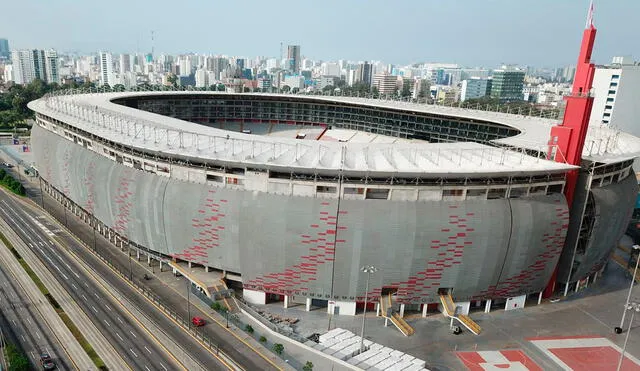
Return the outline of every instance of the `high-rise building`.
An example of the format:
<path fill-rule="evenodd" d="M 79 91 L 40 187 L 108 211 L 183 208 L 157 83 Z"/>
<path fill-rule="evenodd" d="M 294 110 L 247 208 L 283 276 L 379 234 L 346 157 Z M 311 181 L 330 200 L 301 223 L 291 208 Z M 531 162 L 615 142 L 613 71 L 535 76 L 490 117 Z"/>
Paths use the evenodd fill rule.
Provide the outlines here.
<path fill-rule="evenodd" d="M 398 86 L 398 77 L 396 76 L 385 73 L 380 73 L 382 74 L 377 74 L 373 76 L 373 81 L 372 85 L 377 88 L 379 93 L 382 95 L 389 95 L 394 94 L 397 90 Z"/>
<path fill-rule="evenodd" d="M 113 86 L 115 81 L 113 74 L 113 70 L 112 55 L 107 52 L 100 52 L 99 55 L 100 61 L 99 59 L 100 67 L 100 85 L 106 85 Z"/>
<path fill-rule="evenodd" d="M 16 84 L 27 84 L 31 82 L 35 79 L 39 79 L 46 82 L 45 63 L 45 54 L 43 50 L 31 50 L 27 49 L 25 50 L 16 50 L 12 51 L 12 59 L 14 79 Z"/>
<path fill-rule="evenodd" d="M 10 51 L 9 46 L 8 40 L 0 38 L 0 59 L 9 59 L 11 55 Z"/>
<path fill-rule="evenodd" d="M 289 45 L 288 48 L 287 59 L 289 63 L 288 69 L 297 74 L 300 70 L 300 61 L 301 63 L 300 54 L 300 46 L 298 45 Z"/>
<path fill-rule="evenodd" d="M 481 98 L 487 95 L 487 91 L 488 79 L 474 78 L 470 78 L 472 79 L 463 80 L 461 88 L 461 93 L 460 100 L 465 101 L 470 99 L 474 99 Z"/>
<path fill-rule="evenodd" d="M 492 98 L 498 98 L 501 102 L 514 101 L 519 101 L 523 100 L 523 89 L 525 72 L 519 69 L 506 67 L 502 69 L 494 71 L 492 85 L 490 94 Z"/>
<path fill-rule="evenodd" d="M 207 72 L 205 69 L 197 69 L 195 73 L 195 86 L 199 88 L 209 87 L 208 81 L 208 77 Z"/>
<path fill-rule="evenodd" d="M 127 54 L 121 54 L 119 58 L 119 73 L 122 74 L 132 71 L 131 66 L 132 65 L 131 60 L 131 55 Z"/>
<path fill-rule="evenodd" d="M 59 69 L 59 61 L 56 50 L 51 49 L 44 51 L 44 59 L 45 81 L 48 83 L 53 83 L 60 84 Z"/>
<path fill-rule="evenodd" d="M 635 64 L 631 58 L 615 57 L 611 65 L 605 66 L 597 66 L 595 70 L 592 93 L 594 100 L 589 123 L 600 124 L 608 124 L 613 125 L 625 132 L 638 136 L 640 131 L 637 119 L 640 115 L 640 81 L 640 65 Z"/>
<path fill-rule="evenodd" d="M 371 85 L 372 79 L 372 67 L 371 63 L 367 62 L 364 62 L 359 64 L 356 71 L 355 82 L 363 83 L 367 85 Z"/>
<path fill-rule="evenodd" d="M 4 66 L 3 77 L 3 81 L 5 82 L 14 81 L 13 66 L 14 65 L 9 64 Z"/>
<path fill-rule="evenodd" d="M 191 58 L 187 56 L 188 57 L 183 57 L 179 60 L 179 64 L 180 76 L 187 76 L 191 75 L 192 69 L 192 63 Z"/>

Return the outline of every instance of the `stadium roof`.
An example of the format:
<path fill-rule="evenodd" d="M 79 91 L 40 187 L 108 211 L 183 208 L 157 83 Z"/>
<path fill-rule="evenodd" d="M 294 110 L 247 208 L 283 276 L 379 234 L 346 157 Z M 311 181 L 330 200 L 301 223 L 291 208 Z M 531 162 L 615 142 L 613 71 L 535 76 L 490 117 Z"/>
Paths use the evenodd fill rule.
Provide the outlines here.
<path fill-rule="evenodd" d="M 126 92 L 114 93 L 63 95 L 41 99 L 29 103 L 30 108 L 97 136 L 148 152 L 168 155 L 172 157 L 202 161 L 215 161 L 252 167 L 267 168 L 278 171 L 299 170 L 322 173 L 342 171 L 346 174 L 366 174 L 370 176 L 438 176 L 442 177 L 518 175 L 522 174 L 562 172 L 575 167 L 570 165 L 528 155 L 525 150 L 546 151 L 553 120 L 490 112 L 420 104 L 349 97 L 338 97 L 287 95 L 286 98 L 322 100 L 463 118 L 484 120 L 516 128 L 522 132 L 512 137 L 496 140 L 497 147 L 473 142 L 431 143 L 417 141 L 404 143 L 360 143 L 313 141 L 246 134 L 214 128 L 112 103 L 113 99 L 140 96 L 224 95 L 233 93 L 207 92 Z M 640 139 L 608 128 L 589 129 L 584 157 L 592 161 L 612 162 L 635 157 L 640 151 Z M 250 94 L 275 97 L 283 95 L 261 94 Z"/>

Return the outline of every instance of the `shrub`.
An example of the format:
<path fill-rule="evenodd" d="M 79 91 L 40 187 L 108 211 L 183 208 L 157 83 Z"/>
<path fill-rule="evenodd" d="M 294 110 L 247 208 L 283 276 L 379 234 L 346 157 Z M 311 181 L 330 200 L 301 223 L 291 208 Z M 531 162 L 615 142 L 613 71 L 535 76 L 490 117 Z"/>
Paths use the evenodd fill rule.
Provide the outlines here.
<path fill-rule="evenodd" d="M 313 369 L 313 363 L 311 361 L 307 361 L 304 365 L 302 369 L 304 371 L 312 371 Z"/>
<path fill-rule="evenodd" d="M 212 309 L 216 311 L 220 311 L 222 309 L 222 305 L 218 302 L 216 302 L 218 301 L 214 302 L 211 306 Z"/>
<path fill-rule="evenodd" d="M 267 338 L 264 336 L 260 336 L 259 340 L 260 342 L 265 343 L 267 342 Z"/>
<path fill-rule="evenodd" d="M 278 343 L 277 343 L 273 345 L 273 350 L 276 354 L 281 355 L 284 351 L 284 346 L 282 344 Z"/>
<path fill-rule="evenodd" d="M 248 324 L 245 327 L 245 331 L 251 334 L 255 333 L 254 332 L 254 330 L 252 326 Z"/>

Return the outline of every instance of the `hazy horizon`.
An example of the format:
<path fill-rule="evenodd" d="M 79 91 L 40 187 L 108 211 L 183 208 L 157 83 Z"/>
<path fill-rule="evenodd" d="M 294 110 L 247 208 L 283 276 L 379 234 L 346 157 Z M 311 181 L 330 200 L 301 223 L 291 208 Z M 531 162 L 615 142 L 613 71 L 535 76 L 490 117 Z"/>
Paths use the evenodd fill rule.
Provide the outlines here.
<path fill-rule="evenodd" d="M 317 3 L 283 0 L 272 2 L 249 0 L 242 3 L 184 1 L 179 3 L 162 0 L 151 2 L 114 0 L 81 5 L 71 0 L 24 0 L 3 5 L 7 15 L 0 24 L 0 38 L 8 38 L 11 49 L 34 48 L 53 48 L 61 52 L 94 53 L 102 49 L 115 53 L 146 53 L 151 51 L 151 30 L 155 35 L 155 54 L 178 54 L 183 53 L 218 54 L 251 57 L 258 56 L 279 57 L 281 44 L 299 44 L 304 57 L 320 60 L 381 60 L 386 63 L 403 64 L 426 62 L 446 62 L 469 66 L 494 66 L 504 63 L 547 67 L 575 64 L 589 4 L 588 0 L 571 1 L 539 0 L 533 6 L 530 2 L 507 0 L 460 0 L 443 3 L 432 0 L 386 2 L 382 0 L 354 0 L 343 2 L 332 0 Z M 615 55 L 631 55 L 640 48 L 640 40 L 634 36 L 634 28 L 640 9 L 640 1 L 620 0 L 615 2 L 595 1 L 595 24 L 598 29 L 594 57 L 596 63 L 608 63 Z"/>

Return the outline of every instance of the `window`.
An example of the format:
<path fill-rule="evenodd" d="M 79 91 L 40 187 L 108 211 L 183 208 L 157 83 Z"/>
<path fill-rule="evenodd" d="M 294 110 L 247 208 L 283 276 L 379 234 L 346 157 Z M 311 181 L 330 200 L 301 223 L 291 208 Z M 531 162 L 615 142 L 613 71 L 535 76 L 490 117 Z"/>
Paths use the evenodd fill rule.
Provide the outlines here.
<path fill-rule="evenodd" d="M 463 195 L 464 191 L 463 189 L 444 189 L 442 193 L 443 197 L 459 197 Z"/>
<path fill-rule="evenodd" d="M 380 199 L 387 200 L 389 195 L 389 189 L 384 189 L 370 188 L 368 189 L 367 189 L 365 198 L 368 199 Z"/>
<path fill-rule="evenodd" d="M 618 84 L 617 82 L 611 82 L 610 84 L 610 88 L 616 87 Z"/>
<path fill-rule="evenodd" d="M 487 192 L 487 188 L 478 189 L 474 189 L 472 188 L 467 190 L 466 197 L 468 199 L 481 198 L 485 198 Z"/>
<path fill-rule="evenodd" d="M 206 180 L 209 181 L 213 182 L 222 183 L 223 181 L 223 177 L 221 176 L 211 174 L 207 174 L 206 176 Z"/>
<path fill-rule="evenodd" d="M 498 199 L 505 198 L 506 192 L 506 188 L 493 188 L 488 190 L 487 199 Z"/>
<path fill-rule="evenodd" d="M 317 186 L 316 188 L 316 192 L 319 193 L 336 193 L 337 189 L 337 187 L 331 186 Z"/>
<path fill-rule="evenodd" d="M 614 90 L 609 90 L 608 93 L 610 95 L 615 95 L 616 91 Z"/>
<path fill-rule="evenodd" d="M 547 189 L 547 193 L 548 195 L 556 193 L 561 193 L 563 188 L 563 185 L 561 184 L 551 184 L 553 185 L 549 185 Z"/>
<path fill-rule="evenodd" d="M 610 98 L 607 98 L 606 102 L 609 103 L 613 103 L 615 99 L 612 97 L 608 97 Z"/>
<path fill-rule="evenodd" d="M 360 195 L 364 194 L 364 188 L 359 188 L 361 187 L 356 188 L 352 187 L 345 187 L 344 190 L 344 194 L 347 195 L 353 195 L 360 194 Z"/>
<path fill-rule="evenodd" d="M 509 194 L 509 198 L 519 198 L 523 197 L 527 195 L 527 188 L 525 187 L 517 187 L 515 188 L 511 188 Z"/>
<path fill-rule="evenodd" d="M 606 105 L 605 108 L 606 109 L 610 110 L 611 108 L 612 110 L 612 106 L 610 105 Z"/>
<path fill-rule="evenodd" d="M 620 78 L 620 75 L 612 75 L 611 80 L 616 80 Z"/>

